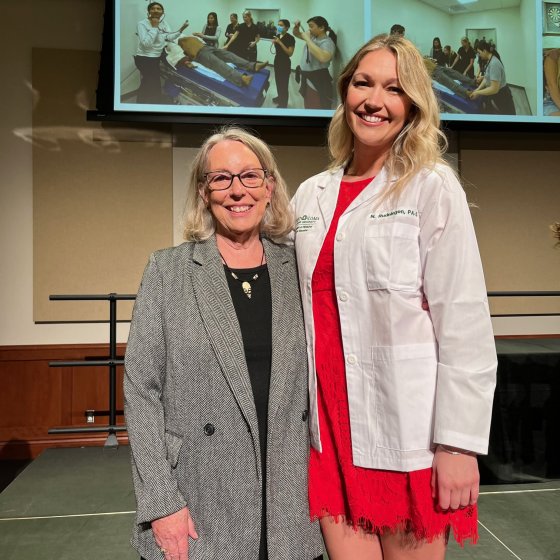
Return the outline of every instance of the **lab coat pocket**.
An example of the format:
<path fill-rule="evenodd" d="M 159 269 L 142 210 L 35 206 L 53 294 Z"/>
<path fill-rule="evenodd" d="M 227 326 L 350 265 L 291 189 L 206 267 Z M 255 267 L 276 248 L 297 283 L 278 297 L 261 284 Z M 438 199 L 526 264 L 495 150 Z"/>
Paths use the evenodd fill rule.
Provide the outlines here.
<path fill-rule="evenodd" d="M 413 224 L 398 222 L 391 222 L 387 223 L 371 223 L 366 227 L 365 240 L 365 254 L 368 290 L 377 290 L 388 289 L 402 291 L 416 291 L 418 287 L 418 275 L 420 259 L 419 254 L 419 227 Z"/>
<path fill-rule="evenodd" d="M 177 465 L 180 451 L 183 444 L 183 439 L 179 436 L 172 433 L 165 431 L 165 440 L 167 451 L 167 460 L 173 470 Z"/>
<path fill-rule="evenodd" d="M 437 352 L 434 343 L 372 348 L 372 354 L 377 420 L 377 447 L 403 451 L 430 449 L 433 427 L 433 418 L 437 372 Z"/>

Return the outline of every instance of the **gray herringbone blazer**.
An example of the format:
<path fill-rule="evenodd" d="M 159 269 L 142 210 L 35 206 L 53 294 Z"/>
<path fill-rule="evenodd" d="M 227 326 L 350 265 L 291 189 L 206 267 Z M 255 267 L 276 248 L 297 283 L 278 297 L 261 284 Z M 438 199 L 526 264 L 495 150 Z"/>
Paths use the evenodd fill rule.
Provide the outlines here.
<path fill-rule="evenodd" d="M 149 260 L 136 301 L 125 360 L 125 411 L 132 453 L 132 469 L 137 501 L 137 520 L 132 542 L 141 555 L 149 560 L 164 558 L 153 538 L 149 522 L 188 506 L 200 538 L 190 542 L 189 560 L 257 560 L 261 518 L 261 464 L 257 418 L 239 325 L 214 237 L 206 241 L 155 252 Z M 318 523 L 310 523 L 307 496 L 308 429 L 307 416 L 307 363 L 302 314 L 293 249 L 264 239 L 272 293 L 272 362 L 268 417 L 267 472 L 267 535 L 270 560 L 310 560 L 322 553 Z"/>

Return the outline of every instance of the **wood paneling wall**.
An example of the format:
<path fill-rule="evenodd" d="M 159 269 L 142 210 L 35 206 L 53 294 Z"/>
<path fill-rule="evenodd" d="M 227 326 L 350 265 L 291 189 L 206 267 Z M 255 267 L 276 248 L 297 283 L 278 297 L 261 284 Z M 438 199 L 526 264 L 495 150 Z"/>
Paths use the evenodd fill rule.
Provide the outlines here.
<path fill-rule="evenodd" d="M 108 415 L 96 415 L 94 424 L 86 424 L 85 410 L 94 410 L 108 413 L 109 389 L 109 375 L 107 367 L 49 367 L 49 361 L 75 361 L 108 356 L 108 345 L 102 344 L 73 345 L 9 346 L 0 347 L 0 459 L 23 459 L 36 457 L 45 447 L 68 447 L 104 445 L 106 433 L 48 434 L 49 429 L 55 427 L 76 427 L 108 424 Z M 118 366 L 117 371 L 117 410 L 123 410 L 123 394 L 122 390 L 123 366 Z M 118 440 L 123 443 L 127 442 L 126 432 L 118 432 Z M 118 356 L 124 355 L 126 345 L 118 345 Z M 117 424 L 125 424 L 121 413 L 117 418 Z"/>

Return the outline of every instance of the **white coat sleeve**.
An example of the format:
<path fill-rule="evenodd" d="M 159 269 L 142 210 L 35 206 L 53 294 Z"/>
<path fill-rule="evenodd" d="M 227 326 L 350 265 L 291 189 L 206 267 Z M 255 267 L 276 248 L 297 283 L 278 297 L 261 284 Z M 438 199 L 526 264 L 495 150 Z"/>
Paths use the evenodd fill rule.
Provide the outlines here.
<path fill-rule="evenodd" d="M 142 21 L 137 24 L 137 33 L 140 43 L 144 48 L 148 48 L 152 47 L 156 39 L 159 32 L 158 27 L 152 27 L 148 28 L 146 24 Z"/>
<path fill-rule="evenodd" d="M 434 195 L 421 216 L 420 246 L 422 257 L 424 290 L 428 302 L 439 350 L 435 408 L 434 443 L 445 444 L 483 454 L 487 453 L 493 397 L 496 380 L 497 358 L 482 267 L 473 225 L 465 193 L 451 172 L 445 172 L 441 188 L 434 190 Z"/>

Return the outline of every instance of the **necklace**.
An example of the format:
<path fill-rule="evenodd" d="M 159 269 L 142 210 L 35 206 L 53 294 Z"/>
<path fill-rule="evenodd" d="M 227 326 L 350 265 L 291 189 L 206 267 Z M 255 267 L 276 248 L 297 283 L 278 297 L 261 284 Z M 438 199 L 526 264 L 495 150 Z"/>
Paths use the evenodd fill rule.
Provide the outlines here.
<path fill-rule="evenodd" d="M 240 282 L 244 293 L 248 299 L 251 299 L 252 293 L 252 287 L 250 281 L 246 280 L 241 280 L 235 272 L 230 268 L 220 251 L 219 253 L 226 268 L 232 277 L 236 280 Z M 265 253 L 264 252 L 264 245 L 262 248 L 262 254 L 261 261 L 259 266 L 263 265 Z M 251 281 L 256 281 L 259 277 L 259 273 L 256 273 L 251 277 Z"/>

